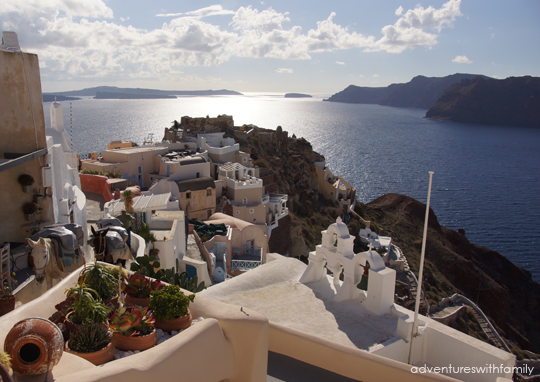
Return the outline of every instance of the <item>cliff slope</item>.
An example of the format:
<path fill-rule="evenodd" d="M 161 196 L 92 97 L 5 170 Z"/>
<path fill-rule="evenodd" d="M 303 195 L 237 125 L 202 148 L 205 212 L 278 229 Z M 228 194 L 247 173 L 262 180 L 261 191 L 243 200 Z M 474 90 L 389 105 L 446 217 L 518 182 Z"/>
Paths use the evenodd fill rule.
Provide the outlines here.
<path fill-rule="evenodd" d="M 411 107 L 429 109 L 434 105 L 447 88 L 465 79 L 472 79 L 479 75 L 458 73 L 444 77 L 434 77 L 416 76 L 410 82 L 402 84 L 393 84 L 386 87 L 377 88 L 361 87 L 351 85 L 344 90 L 332 96 L 325 101 L 338 102 L 376 104 L 399 107 Z"/>
<path fill-rule="evenodd" d="M 540 77 L 512 77 L 502 80 L 476 78 L 471 80 L 465 80 L 448 88 L 433 107 L 427 111 L 426 117 L 430 118 L 460 122 L 523 126 L 540 126 Z"/>
<path fill-rule="evenodd" d="M 520 349 L 526 349 L 540 354 L 540 285 L 533 280 L 529 272 L 515 265 L 499 253 L 469 242 L 464 231 L 457 232 L 440 225 L 434 213 L 430 208 L 424 275 L 426 297 L 436 303 L 442 297 L 460 293 L 477 303 L 496 326 L 514 352 L 528 358 Z M 375 221 L 381 234 L 391 236 L 394 243 L 402 249 L 413 271 L 417 274 L 420 256 L 425 210 L 425 205 L 407 196 L 396 194 L 387 194 L 363 206 L 363 212 L 368 219 Z"/>

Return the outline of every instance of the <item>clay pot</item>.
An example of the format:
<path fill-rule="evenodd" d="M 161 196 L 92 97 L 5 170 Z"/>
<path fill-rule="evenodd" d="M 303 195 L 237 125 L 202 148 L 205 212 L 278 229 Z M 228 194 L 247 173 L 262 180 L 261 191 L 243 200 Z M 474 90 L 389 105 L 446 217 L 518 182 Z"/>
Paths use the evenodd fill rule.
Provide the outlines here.
<path fill-rule="evenodd" d="M 114 311 L 118 309 L 120 305 L 118 299 L 119 301 L 119 299 L 118 295 L 110 299 L 102 301 L 104 305 L 111 307 L 112 305 Z"/>
<path fill-rule="evenodd" d="M 159 321 L 161 320 L 156 319 L 154 325 L 155 327 L 167 332 L 183 330 L 191 326 L 192 321 L 192 317 L 190 313 L 189 308 L 185 316 L 177 318 L 178 319 Z"/>
<path fill-rule="evenodd" d="M 9 297 L 11 298 L 4 299 L 0 299 L 0 316 L 1 316 L 9 312 L 14 310 L 15 306 L 15 296 L 13 295 Z"/>
<path fill-rule="evenodd" d="M 12 366 L 13 370 L 19 373 L 27 375 L 36 375 L 43 374 L 53 369 L 58 363 L 62 357 L 64 344 L 62 333 L 56 325 L 47 319 L 41 318 L 28 318 L 15 324 L 5 338 L 4 349 L 12 357 Z"/>
<path fill-rule="evenodd" d="M 138 350 L 142 351 L 150 348 L 154 346 L 157 342 L 158 337 L 157 332 L 154 328 L 151 333 L 143 336 L 136 336 L 128 337 L 123 335 L 119 333 L 113 332 L 112 338 L 112 342 L 118 349 L 126 351 L 131 350 Z"/>
<path fill-rule="evenodd" d="M 89 353 L 82 353 L 76 352 L 70 349 L 69 348 L 69 340 L 65 345 L 65 352 L 78 356 L 87 360 L 97 366 L 101 365 L 112 360 L 114 356 L 116 349 L 113 343 L 109 343 L 106 347 L 98 351 Z"/>
<path fill-rule="evenodd" d="M 132 297 L 131 295 L 127 294 L 126 294 L 124 298 L 124 302 L 125 304 L 142 306 L 143 307 L 148 307 L 150 302 L 150 298 L 140 298 Z"/>

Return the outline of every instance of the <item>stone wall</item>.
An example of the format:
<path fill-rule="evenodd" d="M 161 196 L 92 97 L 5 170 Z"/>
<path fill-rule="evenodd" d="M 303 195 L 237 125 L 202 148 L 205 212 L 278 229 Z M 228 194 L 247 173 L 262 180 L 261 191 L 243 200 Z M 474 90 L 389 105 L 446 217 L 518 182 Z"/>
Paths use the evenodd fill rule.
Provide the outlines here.
<path fill-rule="evenodd" d="M 184 129 L 184 136 L 197 136 L 197 134 L 219 132 L 221 132 L 229 130 L 234 131 L 234 122 L 232 116 L 225 115 L 221 115 L 215 118 L 204 117 L 200 118 L 194 118 L 187 116 L 183 116 L 181 119 L 181 124 Z"/>

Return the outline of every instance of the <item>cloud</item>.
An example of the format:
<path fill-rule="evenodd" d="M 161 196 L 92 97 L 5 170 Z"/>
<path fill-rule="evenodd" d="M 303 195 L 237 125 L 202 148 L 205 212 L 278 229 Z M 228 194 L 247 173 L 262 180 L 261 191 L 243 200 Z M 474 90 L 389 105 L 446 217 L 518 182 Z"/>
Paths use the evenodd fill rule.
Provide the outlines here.
<path fill-rule="evenodd" d="M 360 78 L 364 78 L 364 75 L 360 74 L 359 75 Z"/>
<path fill-rule="evenodd" d="M 336 64 L 341 65 L 345 65 L 345 63 L 344 62 L 336 61 L 335 62 Z"/>
<path fill-rule="evenodd" d="M 191 16 L 199 18 L 211 16 L 222 15 L 232 15 L 236 13 L 234 11 L 226 10 L 220 5 L 214 5 L 207 7 L 203 8 L 193 11 L 182 13 L 177 13 L 157 14 L 156 17 L 170 17 L 187 16 Z"/>
<path fill-rule="evenodd" d="M 456 17 L 461 16 L 460 7 L 461 0 L 450 0 L 439 9 L 436 9 L 431 6 L 425 9 L 418 5 L 414 10 L 409 10 L 393 25 L 389 25 L 382 28 L 383 37 L 376 42 L 375 48 L 370 50 L 383 50 L 392 53 L 399 53 L 407 49 L 412 49 L 416 47 L 423 46 L 431 47 L 437 43 L 437 34 L 426 32 L 426 30 L 433 30 L 439 32 L 446 26 L 451 27 Z"/>
<path fill-rule="evenodd" d="M 472 61 L 464 55 L 462 56 L 457 56 L 451 61 L 460 64 L 470 64 L 474 61 Z"/>
<path fill-rule="evenodd" d="M 280 68 L 276 69 L 276 72 L 282 74 L 291 74 L 293 73 L 293 69 L 291 68 Z"/>
<path fill-rule="evenodd" d="M 400 16 L 403 12 L 404 9 L 401 5 L 397 10 L 396 8 L 395 15 Z"/>
<path fill-rule="evenodd" d="M 378 74 L 374 74 L 372 77 L 374 78 L 378 78 L 380 76 Z"/>
<path fill-rule="evenodd" d="M 121 17 L 120 16 L 120 20 L 123 22 L 126 21 L 130 19 L 129 15 L 128 17 L 125 18 Z"/>
<path fill-rule="evenodd" d="M 46 81 L 72 78 L 131 79 L 168 78 L 179 76 L 187 66 L 219 66 L 233 57 L 270 58 L 286 60 L 310 60 L 313 54 L 358 48 L 367 51 L 384 51 L 395 53 L 421 46 L 429 47 L 436 44 L 437 33 L 443 28 L 451 26 L 454 19 L 460 15 L 460 0 L 449 0 L 438 9 L 431 7 L 425 9 L 420 6 L 406 12 L 402 10 L 395 24 L 382 27 L 383 37 L 378 40 L 373 36 L 363 34 L 338 24 L 334 21 L 336 14 L 332 11 L 327 18 L 318 22 L 310 29 L 303 30 L 299 25 L 291 25 L 291 18 L 288 12 L 279 12 L 271 8 L 259 10 L 252 6 L 240 7 L 235 11 L 225 9 L 220 5 L 214 5 L 183 13 L 162 13 L 157 16 L 172 18 L 160 27 L 148 30 L 124 25 L 119 20 L 125 21 L 129 18 L 113 18 L 113 12 L 103 0 L 74 1 L 70 0 L 3 0 L 0 9 L 0 29 L 5 30 L 14 30 L 18 32 L 21 45 L 25 50 L 39 54 L 42 76 Z M 231 21 L 223 26 L 204 21 L 206 17 L 217 15 L 229 16 Z M 280 68 L 277 73 L 292 73 L 292 69 Z M 345 63 L 336 61 L 339 66 Z"/>

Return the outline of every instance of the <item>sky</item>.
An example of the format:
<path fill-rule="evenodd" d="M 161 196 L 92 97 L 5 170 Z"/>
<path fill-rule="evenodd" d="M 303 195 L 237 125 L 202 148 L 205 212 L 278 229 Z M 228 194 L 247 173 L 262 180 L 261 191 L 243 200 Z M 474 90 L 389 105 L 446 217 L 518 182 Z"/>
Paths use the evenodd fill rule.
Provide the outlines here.
<path fill-rule="evenodd" d="M 2 0 L 0 6 L 0 30 L 17 32 L 20 45 L 24 51 L 38 54 L 43 92 L 67 91 L 102 85 L 173 90 L 229 89 L 244 92 L 295 92 L 333 94 L 350 85 L 378 87 L 407 82 L 417 75 L 440 77 L 456 73 L 473 73 L 498 78 L 527 75 L 540 76 L 540 0 L 427 0 L 423 2 L 400 0 L 341 0 L 337 1 L 301 0 L 269 0 L 259 1 L 225 0 L 220 3 L 204 0 Z"/>

